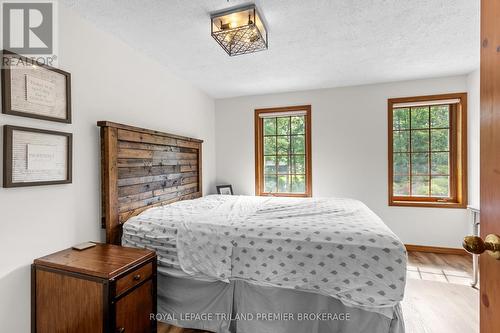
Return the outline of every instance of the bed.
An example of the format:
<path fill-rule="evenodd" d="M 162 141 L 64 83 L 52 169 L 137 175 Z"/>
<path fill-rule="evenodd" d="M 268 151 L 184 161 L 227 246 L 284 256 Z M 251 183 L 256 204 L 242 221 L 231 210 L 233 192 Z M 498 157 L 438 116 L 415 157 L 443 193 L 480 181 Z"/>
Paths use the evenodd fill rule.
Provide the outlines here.
<path fill-rule="evenodd" d="M 357 200 L 337 198 L 290 198 L 201 195 L 201 140 L 107 122 L 100 122 L 102 148 L 103 220 L 108 242 L 128 246 L 156 249 L 158 256 L 158 320 L 178 326 L 202 329 L 220 333 L 285 332 L 289 333 L 342 332 L 396 333 L 405 332 L 400 304 L 403 297 L 406 278 L 406 251 L 402 243 L 370 209 Z"/>

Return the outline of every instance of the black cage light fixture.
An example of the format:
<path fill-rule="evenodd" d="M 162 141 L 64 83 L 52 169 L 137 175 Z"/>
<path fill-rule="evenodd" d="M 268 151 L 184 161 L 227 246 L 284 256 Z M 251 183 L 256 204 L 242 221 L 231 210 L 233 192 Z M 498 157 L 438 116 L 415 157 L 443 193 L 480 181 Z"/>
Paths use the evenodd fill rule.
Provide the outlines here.
<path fill-rule="evenodd" d="M 211 35 L 230 56 L 252 53 L 268 49 L 268 38 L 267 29 L 258 10 L 254 4 L 214 13 L 211 16 Z"/>

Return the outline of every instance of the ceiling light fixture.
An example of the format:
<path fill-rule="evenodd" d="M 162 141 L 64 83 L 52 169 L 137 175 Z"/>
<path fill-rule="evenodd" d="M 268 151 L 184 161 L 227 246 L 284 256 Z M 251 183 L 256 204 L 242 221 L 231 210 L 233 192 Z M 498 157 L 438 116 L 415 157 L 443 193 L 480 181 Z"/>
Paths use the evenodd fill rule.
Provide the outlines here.
<path fill-rule="evenodd" d="M 242 7 L 238 7 L 211 14 L 211 35 L 230 56 L 252 53 L 268 49 L 268 38 L 267 29 L 255 5 L 253 4 Z"/>

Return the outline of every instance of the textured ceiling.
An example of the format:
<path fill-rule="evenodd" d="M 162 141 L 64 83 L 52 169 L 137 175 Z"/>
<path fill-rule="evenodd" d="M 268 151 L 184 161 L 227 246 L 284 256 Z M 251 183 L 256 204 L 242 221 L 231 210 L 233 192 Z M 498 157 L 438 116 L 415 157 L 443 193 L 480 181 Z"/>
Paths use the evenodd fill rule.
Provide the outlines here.
<path fill-rule="evenodd" d="M 159 61 L 175 73 L 216 98 L 364 84 L 468 73 L 479 66 L 479 0 L 256 0 L 257 4 L 269 25 L 269 51 L 230 58 L 211 37 L 209 13 L 248 2 L 236 0 L 135 0 L 61 0 L 64 4 L 74 9 L 98 27 L 115 35 L 127 43 Z"/>

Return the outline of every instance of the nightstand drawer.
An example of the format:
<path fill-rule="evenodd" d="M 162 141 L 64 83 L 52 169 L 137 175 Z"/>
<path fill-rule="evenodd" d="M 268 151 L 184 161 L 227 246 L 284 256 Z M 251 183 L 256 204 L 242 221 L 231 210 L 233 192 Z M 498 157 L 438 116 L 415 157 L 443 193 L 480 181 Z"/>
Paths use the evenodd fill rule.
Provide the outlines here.
<path fill-rule="evenodd" d="M 149 263 L 133 271 L 127 275 L 117 280 L 116 287 L 116 294 L 117 296 L 125 292 L 151 277 L 153 269 L 152 264 L 153 263 Z"/>
<path fill-rule="evenodd" d="M 150 318 L 151 310 L 153 307 L 151 294 L 152 295 L 153 284 L 151 280 L 149 280 L 139 287 L 135 289 L 124 297 L 120 298 L 116 303 L 116 329 L 111 333 L 147 333 L 151 332 L 152 323 Z"/>

